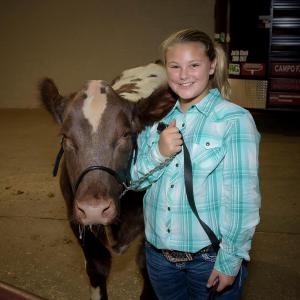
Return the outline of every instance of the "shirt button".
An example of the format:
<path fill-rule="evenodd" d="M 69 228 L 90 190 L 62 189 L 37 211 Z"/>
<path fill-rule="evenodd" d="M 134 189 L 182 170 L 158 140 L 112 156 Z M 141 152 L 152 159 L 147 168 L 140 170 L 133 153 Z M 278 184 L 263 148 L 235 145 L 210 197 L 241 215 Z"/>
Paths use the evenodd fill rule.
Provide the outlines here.
<path fill-rule="evenodd" d="M 171 209 L 170 207 L 167 208 L 169 212 Z"/>
<path fill-rule="evenodd" d="M 173 184 L 169 187 L 174 188 L 174 185 Z"/>
<path fill-rule="evenodd" d="M 185 127 L 185 123 L 182 123 L 182 127 Z"/>
<path fill-rule="evenodd" d="M 179 165 L 177 162 L 175 166 L 178 167 Z"/>
<path fill-rule="evenodd" d="M 206 142 L 206 146 L 210 146 L 210 142 Z"/>
<path fill-rule="evenodd" d="M 167 232 L 170 233 L 170 229 L 167 229 Z"/>

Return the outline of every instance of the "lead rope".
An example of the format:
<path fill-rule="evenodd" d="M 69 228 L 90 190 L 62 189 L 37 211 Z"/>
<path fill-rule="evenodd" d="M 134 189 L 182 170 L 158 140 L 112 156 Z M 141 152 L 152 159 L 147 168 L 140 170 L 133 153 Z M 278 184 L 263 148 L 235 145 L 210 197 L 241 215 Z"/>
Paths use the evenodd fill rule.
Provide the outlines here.
<path fill-rule="evenodd" d="M 119 198 L 122 198 L 128 191 L 132 190 L 136 190 L 136 189 L 140 184 L 157 171 L 165 166 L 173 159 L 175 155 L 173 155 L 167 159 L 162 163 L 158 165 L 152 169 L 146 174 L 137 180 L 135 181 L 131 181 L 129 186 L 123 183 L 123 185 L 125 188 L 124 190 L 121 194 Z"/>

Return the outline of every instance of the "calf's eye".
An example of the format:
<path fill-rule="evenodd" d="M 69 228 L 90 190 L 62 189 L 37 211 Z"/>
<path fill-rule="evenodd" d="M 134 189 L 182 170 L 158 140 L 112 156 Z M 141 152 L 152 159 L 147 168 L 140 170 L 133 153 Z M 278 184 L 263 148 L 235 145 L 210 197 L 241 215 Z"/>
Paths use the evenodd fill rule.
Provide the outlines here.
<path fill-rule="evenodd" d="M 126 138 L 130 137 L 131 133 L 131 132 L 128 131 L 123 133 L 122 138 Z"/>

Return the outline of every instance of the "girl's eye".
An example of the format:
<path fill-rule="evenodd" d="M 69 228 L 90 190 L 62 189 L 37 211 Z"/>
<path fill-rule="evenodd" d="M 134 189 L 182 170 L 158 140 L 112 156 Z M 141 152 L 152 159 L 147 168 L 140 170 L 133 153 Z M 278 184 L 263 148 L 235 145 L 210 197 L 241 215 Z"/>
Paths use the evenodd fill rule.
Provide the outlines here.
<path fill-rule="evenodd" d="M 199 67 L 199 64 L 192 64 L 192 66 L 191 64 L 192 68 L 196 68 Z"/>

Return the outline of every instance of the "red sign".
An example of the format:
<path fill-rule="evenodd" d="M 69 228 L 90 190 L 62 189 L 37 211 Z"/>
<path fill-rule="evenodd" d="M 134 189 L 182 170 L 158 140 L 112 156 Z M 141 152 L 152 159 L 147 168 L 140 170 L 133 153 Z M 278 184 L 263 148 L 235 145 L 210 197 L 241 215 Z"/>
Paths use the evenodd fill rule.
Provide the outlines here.
<path fill-rule="evenodd" d="M 272 75 L 277 75 L 294 76 L 299 76 L 300 74 L 300 63 L 272 63 Z"/>
<path fill-rule="evenodd" d="M 252 76 L 265 76 L 265 70 L 266 72 L 265 64 L 259 63 L 242 63 L 241 66 L 241 75 Z"/>
<path fill-rule="evenodd" d="M 294 91 L 300 91 L 300 79 L 286 78 L 272 78 L 271 81 L 271 90 L 277 90 Z"/>
<path fill-rule="evenodd" d="M 270 105 L 279 106 L 277 105 L 284 106 L 300 106 L 300 94 L 296 93 L 282 92 L 271 92 L 270 95 L 269 99 L 269 103 Z"/>

